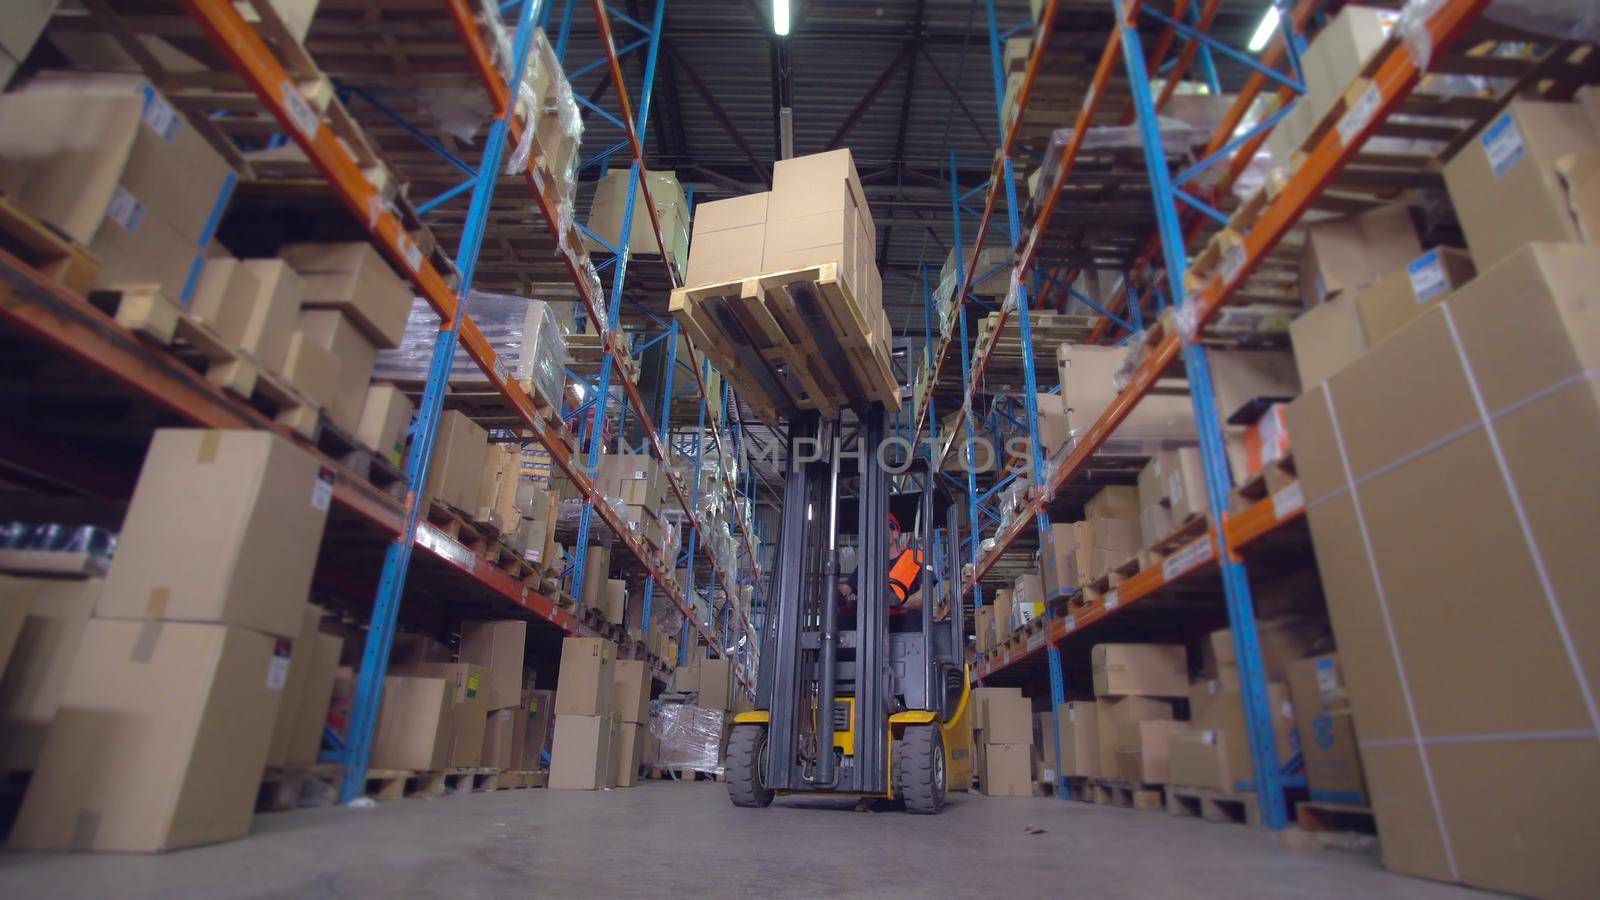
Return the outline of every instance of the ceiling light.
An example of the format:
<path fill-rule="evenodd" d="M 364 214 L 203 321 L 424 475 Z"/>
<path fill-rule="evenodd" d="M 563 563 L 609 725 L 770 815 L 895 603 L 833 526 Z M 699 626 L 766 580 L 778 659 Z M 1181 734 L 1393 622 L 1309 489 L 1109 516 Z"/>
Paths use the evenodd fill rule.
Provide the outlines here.
<path fill-rule="evenodd" d="M 1259 52 L 1267 45 L 1278 26 L 1280 18 L 1278 6 L 1274 5 L 1269 7 L 1253 34 L 1248 44 L 1248 51 L 1253 52 Z"/>
<path fill-rule="evenodd" d="M 790 13 L 788 0 L 773 0 L 773 26 L 775 34 L 779 36 L 788 36 L 790 29 Z"/>

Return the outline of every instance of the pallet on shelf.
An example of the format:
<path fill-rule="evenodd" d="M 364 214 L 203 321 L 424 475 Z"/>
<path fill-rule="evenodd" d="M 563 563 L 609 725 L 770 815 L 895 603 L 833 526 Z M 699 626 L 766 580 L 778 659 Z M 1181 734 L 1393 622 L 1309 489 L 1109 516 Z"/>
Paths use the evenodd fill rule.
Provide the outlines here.
<path fill-rule="evenodd" d="M 1210 523 L 1207 515 L 1195 513 L 1166 536 L 1150 546 L 1139 550 L 1137 556 L 1140 571 L 1161 566 L 1168 558 L 1181 551 L 1197 538 L 1203 535 L 1208 531 Z"/>
<path fill-rule="evenodd" d="M 1084 584 L 1079 595 L 1083 604 L 1087 605 L 1098 601 L 1141 571 L 1140 555 L 1136 553 L 1123 561 L 1109 567 L 1107 571 L 1096 576 Z"/>
<path fill-rule="evenodd" d="M 1256 794 L 1248 792 L 1235 792 L 1204 788 L 1169 786 L 1167 793 L 1167 810 L 1171 815 L 1202 818 L 1208 821 L 1241 823 L 1253 827 L 1261 826 Z"/>
<path fill-rule="evenodd" d="M 1260 501 L 1287 489 L 1297 490 L 1297 471 L 1292 454 L 1284 458 L 1265 464 L 1260 472 L 1250 475 L 1235 488 L 1229 499 L 1230 512 L 1238 513 Z"/>
<path fill-rule="evenodd" d="M 321 424 L 321 408 L 281 376 L 269 369 L 247 352 L 228 343 L 206 323 L 195 318 L 167 297 L 160 286 L 152 284 L 129 284 L 95 292 L 91 298 L 113 307 L 116 322 L 185 360 L 191 361 L 207 380 L 229 394 L 249 402 L 262 401 L 274 410 L 275 420 L 315 443 Z"/>
<path fill-rule="evenodd" d="M 48 278 L 61 284 L 76 294 L 87 295 L 101 267 L 99 257 L 67 238 L 4 195 L 0 195 L 0 247 L 13 254 Z"/>
<path fill-rule="evenodd" d="M 1092 778 L 1087 780 L 1088 787 L 1096 805 L 1136 809 L 1144 811 L 1157 811 L 1165 808 L 1163 785 L 1137 783 L 1110 779 Z"/>

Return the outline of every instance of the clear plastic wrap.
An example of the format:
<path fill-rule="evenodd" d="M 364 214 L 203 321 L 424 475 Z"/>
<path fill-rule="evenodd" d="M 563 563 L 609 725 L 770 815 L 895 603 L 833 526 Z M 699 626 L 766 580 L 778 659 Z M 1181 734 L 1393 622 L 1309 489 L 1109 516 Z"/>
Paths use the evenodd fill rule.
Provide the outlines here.
<path fill-rule="evenodd" d="M 1114 388 L 1118 393 L 1126 388 L 1133 376 L 1148 354 L 1147 333 L 1143 329 L 1128 337 L 1124 345 L 1125 352 L 1117 368 L 1112 372 L 1112 383 Z"/>
<path fill-rule="evenodd" d="M 488 340 L 508 374 L 527 383 L 553 406 L 560 403 L 565 378 L 566 344 L 550 305 L 542 301 L 498 294 L 474 292 L 466 299 L 466 310 Z M 425 381 L 436 344 L 440 320 L 426 300 L 416 298 L 398 347 L 379 351 L 373 378 L 382 381 Z M 487 384 L 489 380 L 460 346 L 452 362 L 450 380 L 452 384 Z"/>
<path fill-rule="evenodd" d="M 706 709 L 683 703 L 666 703 L 657 701 L 652 703 L 650 729 L 657 740 L 651 765 L 659 768 L 684 769 L 715 774 L 721 771 L 720 747 L 725 715 L 724 711 Z"/>
<path fill-rule="evenodd" d="M 117 546 L 117 534 L 96 526 L 53 523 L 35 523 L 12 521 L 0 525 L 0 570 L 24 573 L 67 574 L 107 574 Z"/>

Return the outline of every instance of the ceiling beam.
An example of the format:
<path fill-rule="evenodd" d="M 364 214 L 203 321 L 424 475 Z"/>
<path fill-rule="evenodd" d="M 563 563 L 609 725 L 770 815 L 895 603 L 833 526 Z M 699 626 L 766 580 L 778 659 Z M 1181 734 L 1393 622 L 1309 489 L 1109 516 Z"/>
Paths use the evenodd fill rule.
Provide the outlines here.
<path fill-rule="evenodd" d="M 871 107 L 900 66 L 908 57 L 915 44 L 911 41 L 906 41 L 901 46 L 899 51 L 886 68 L 881 72 L 867 92 L 851 111 L 827 144 L 824 150 L 831 150 L 837 148 L 863 116 Z"/>
<path fill-rule="evenodd" d="M 697 71 L 672 45 L 664 42 L 664 47 L 670 60 L 680 66 L 693 87 L 715 119 L 747 160 L 757 175 L 770 182 L 770 174 L 763 163 L 758 159 L 752 146 L 736 125 Z"/>
<path fill-rule="evenodd" d="M 930 68 L 954 101 L 974 130 L 983 145 L 990 145 L 994 143 L 989 139 L 985 130 L 966 103 L 959 92 L 924 46 L 921 51 L 923 57 L 928 63 Z"/>

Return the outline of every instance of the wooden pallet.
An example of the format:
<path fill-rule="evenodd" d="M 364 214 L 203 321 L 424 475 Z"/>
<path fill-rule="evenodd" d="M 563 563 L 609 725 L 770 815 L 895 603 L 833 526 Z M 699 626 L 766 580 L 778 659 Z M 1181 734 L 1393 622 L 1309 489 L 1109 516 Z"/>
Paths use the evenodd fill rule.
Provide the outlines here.
<path fill-rule="evenodd" d="M 1229 498 L 1230 512 L 1239 513 L 1266 498 L 1297 483 L 1297 471 L 1292 454 L 1286 458 L 1266 464 L 1261 471 L 1250 476 L 1236 487 Z"/>
<path fill-rule="evenodd" d="M 339 785 L 343 775 L 343 766 L 331 763 L 320 763 L 309 765 L 268 767 L 263 774 L 255 808 L 257 812 L 269 812 L 289 810 L 303 807 L 331 805 L 337 802 Z"/>
<path fill-rule="evenodd" d="M 1238 793 L 1213 789 L 1170 786 L 1167 791 L 1167 811 L 1172 815 L 1202 818 L 1208 821 L 1241 823 L 1253 827 L 1260 827 L 1260 821 L 1256 796 L 1252 793 Z"/>
<path fill-rule="evenodd" d="M 9 197 L 0 194 L 0 248 L 14 255 L 50 279 L 59 283 L 76 294 L 87 295 L 101 267 L 99 258 L 24 209 Z"/>
<path fill-rule="evenodd" d="M 1110 567 L 1108 571 L 1097 576 L 1084 585 L 1079 595 L 1083 604 L 1096 603 L 1112 590 L 1120 586 L 1140 571 L 1140 556 L 1136 554 Z"/>
<path fill-rule="evenodd" d="M 353 435 L 329 420 L 324 420 L 318 433 L 317 442 L 318 449 L 362 479 L 397 500 L 404 500 L 405 490 L 405 473 L 384 454 L 364 445 Z"/>
<path fill-rule="evenodd" d="M 1195 513 L 1166 536 L 1151 546 L 1139 550 L 1137 556 L 1140 571 L 1161 566 L 1172 554 L 1180 551 L 1197 538 L 1206 533 L 1209 526 L 1209 520 L 1207 516 Z"/>
<path fill-rule="evenodd" d="M 166 296 L 160 286 L 152 284 L 117 285 L 104 292 L 96 292 L 95 299 L 113 307 L 116 321 L 128 329 L 165 348 L 203 372 L 207 380 L 224 391 L 248 402 L 262 401 L 274 410 L 275 420 L 313 442 L 317 440 L 321 423 L 321 408 L 282 377 L 265 367 L 250 354 L 229 344 L 206 323 L 193 317 Z"/>
<path fill-rule="evenodd" d="M 900 390 L 890 365 L 887 336 L 874 334 L 880 324 L 867 319 L 850 289 L 839 276 L 837 263 L 775 273 L 728 283 L 673 290 L 669 309 L 699 349 L 707 353 L 762 418 L 777 425 L 780 411 L 819 410 L 831 418 L 849 403 L 878 401 L 892 411 L 900 410 Z"/>
<path fill-rule="evenodd" d="M 1095 805 L 1135 809 L 1145 811 L 1161 810 L 1165 807 L 1162 785 L 1150 785 L 1095 778 L 1087 779 Z"/>
<path fill-rule="evenodd" d="M 1066 797 L 1073 800 L 1086 803 L 1095 803 L 1095 792 L 1091 783 L 1093 779 L 1082 776 L 1066 776 L 1065 780 L 1066 790 Z"/>
<path fill-rule="evenodd" d="M 497 790 L 501 773 L 501 769 L 482 767 L 452 767 L 444 769 L 442 776 L 445 793 L 488 792 Z"/>
<path fill-rule="evenodd" d="M 725 772 L 709 773 L 693 769 L 652 767 L 648 769 L 646 777 L 651 780 L 690 781 L 711 781 L 722 783 L 726 781 Z"/>
<path fill-rule="evenodd" d="M 547 786 L 548 772 L 543 770 L 502 770 L 496 786 L 495 790 L 508 790 L 538 788 Z"/>
<path fill-rule="evenodd" d="M 368 769 L 364 795 L 378 801 L 398 800 L 403 798 L 432 797 L 442 796 L 446 792 L 443 772 L 419 772 L 407 770 L 381 769 Z"/>
<path fill-rule="evenodd" d="M 1367 834 L 1376 834 L 1375 816 L 1369 807 L 1308 801 L 1302 801 L 1295 805 L 1296 823 L 1301 830 L 1316 832 L 1357 832 Z"/>

